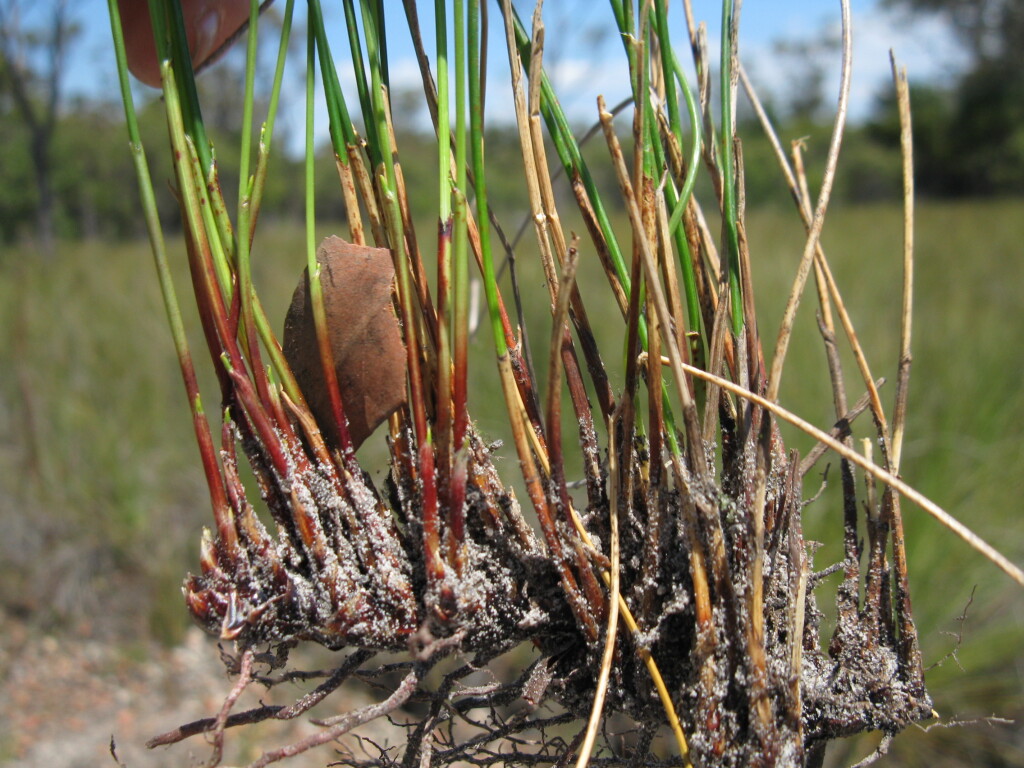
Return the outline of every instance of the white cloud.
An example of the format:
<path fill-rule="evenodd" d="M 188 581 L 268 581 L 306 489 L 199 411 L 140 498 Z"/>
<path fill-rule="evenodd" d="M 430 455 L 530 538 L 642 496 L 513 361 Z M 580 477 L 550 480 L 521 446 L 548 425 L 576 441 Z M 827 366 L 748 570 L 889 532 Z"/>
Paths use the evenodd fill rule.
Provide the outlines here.
<path fill-rule="evenodd" d="M 911 81 L 937 82 L 961 72 L 967 63 L 967 57 L 949 25 L 934 17 L 915 16 L 911 18 L 897 12 L 877 8 L 853 14 L 851 25 L 853 40 L 853 67 L 851 76 L 850 119 L 856 121 L 867 117 L 877 96 L 891 79 L 890 50 L 895 53 L 898 64 L 906 68 Z M 744 46 L 740 52 L 752 80 L 762 93 L 786 100 L 788 83 L 794 61 L 775 55 L 771 40 Z M 837 97 L 840 73 L 840 62 L 838 52 L 825 69 L 826 103 L 833 103 Z M 810 33 L 805 26 L 800 33 L 786 38 L 790 42 L 812 41 L 822 35 L 840 36 L 840 23 L 837 19 Z"/>

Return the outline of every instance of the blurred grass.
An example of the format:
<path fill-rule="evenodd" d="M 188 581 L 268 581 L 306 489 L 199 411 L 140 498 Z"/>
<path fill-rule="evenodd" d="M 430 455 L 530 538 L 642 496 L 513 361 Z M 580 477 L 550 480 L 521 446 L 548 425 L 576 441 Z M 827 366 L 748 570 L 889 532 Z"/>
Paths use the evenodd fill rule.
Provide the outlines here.
<path fill-rule="evenodd" d="M 86 626 L 126 641 L 149 637 L 175 643 L 188 623 L 177 586 L 196 559 L 199 528 L 209 520 L 209 507 L 173 352 L 146 243 L 65 243 L 46 256 L 23 250 L 0 253 L 0 330 L 7 353 L 0 376 L 0 607 L 54 629 Z M 1021 386 L 1024 315 L 1019 306 L 1024 266 L 1019 254 L 1024 232 L 1019 200 L 925 204 L 917 210 L 917 279 L 910 414 L 903 465 L 906 478 L 1020 563 L 1024 560 L 1024 527 L 1019 516 L 1024 490 L 1024 397 Z M 956 648 L 957 619 L 974 593 L 957 656 L 927 674 L 937 710 L 945 716 L 1024 715 L 1024 619 L 1020 597 L 1001 574 L 918 510 L 905 504 L 912 593 L 927 666 Z M 875 375 L 888 377 L 882 401 L 891 402 L 896 369 L 901 271 L 901 212 L 882 205 L 835 209 L 822 238 Z M 769 351 L 804 239 L 796 216 L 773 208 L 751 211 L 747 223 L 764 346 Z M 782 404 L 822 426 L 833 422 L 822 344 L 814 321 L 813 296 L 809 293 L 800 312 L 782 389 Z M 920 735 L 916 729 L 896 741 L 887 765 L 933 764 L 938 748 L 1004 765 L 1024 765 L 1024 753 L 1012 730 L 982 726 Z M 303 264 L 301 228 L 264 226 L 252 252 L 257 290 L 278 327 Z M 622 328 L 602 277 L 586 258 L 581 283 L 610 370 L 620 370 Z M 503 416 L 491 354 L 481 347 L 471 378 L 471 409 L 486 439 L 500 437 Z M 817 567 L 833 562 L 841 529 L 837 473 L 832 469 L 832 489 L 804 513 L 807 536 L 832 544 L 818 551 Z M 525 257 L 519 258 L 525 305 L 542 316 L 530 329 L 542 382 L 550 320 L 540 270 Z M 217 410 L 211 371 L 193 321 L 189 329 L 209 411 Z M 379 480 L 385 454 L 380 440 L 371 440 L 360 456 Z M 832 749 L 836 760 L 866 754 L 866 740 Z M 861 393 L 852 359 L 844 360 L 851 401 Z M 180 296 L 189 295 L 182 259 L 176 259 Z M 806 452 L 810 442 L 788 431 L 787 443 Z M 805 497 L 814 494 L 819 470 L 806 478 Z M 321 236 L 345 230 L 324 225 Z M 424 245 L 432 229 L 419 229 Z"/>
<path fill-rule="evenodd" d="M 174 640 L 185 625 L 178 612 L 162 609 L 201 517 L 204 489 L 191 443 L 190 425 L 152 267 L 144 243 L 61 243 L 55 253 L 6 252 L 0 272 L 0 326 L 9 356 L 0 379 L 0 493 L 3 530 L 0 589 L 4 606 L 46 624 L 104 624 L 109 618 L 121 632 L 148 633 Z"/>

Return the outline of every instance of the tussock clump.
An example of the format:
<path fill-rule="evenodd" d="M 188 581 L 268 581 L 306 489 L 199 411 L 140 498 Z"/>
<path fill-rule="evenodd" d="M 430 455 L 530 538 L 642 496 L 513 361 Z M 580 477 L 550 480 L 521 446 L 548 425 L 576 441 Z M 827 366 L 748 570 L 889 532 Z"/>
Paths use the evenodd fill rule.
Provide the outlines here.
<path fill-rule="evenodd" d="M 355 679 L 386 688 L 381 702 L 318 720 L 320 732 L 254 760 L 259 767 L 337 740 L 371 721 L 393 726 L 393 741 L 344 741 L 338 764 L 357 766 L 544 765 L 577 759 L 603 765 L 797 766 L 818 764 L 827 741 L 871 728 L 891 734 L 931 713 L 911 611 L 898 489 L 912 494 L 898 479 L 909 370 L 909 301 L 891 424 L 853 333 L 846 336 L 860 362 L 865 396 L 851 408 L 836 348 L 846 312 L 818 239 L 834 173 L 849 84 L 849 34 L 845 32 L 843 79 L 833 142 L 817 204 L 781 149 L 778 154 L 809 235 L 769 368 L 758 331 L 742 201 L 742 154 L 731 114 L 739 78 L 734 10 L 725 2 L 720 106 L 713 108 L 703 29 L 685 15 L 699 89 L 693 94 L 672 49 L 665 3 L 614 7 L 632 77 L 632 158 L 625 158 L 613 116 L 598 98 L 598 116 L 630 229 L 614 231 L 607 208 L 543 71 L 543 26 L 538 15 L 529 34 L 506 2 L 501 5 L 536 244 L 548 291 L 550 318 L 529 318 L 552 335 L 544 392 L 523 329 L 521 296 L 498 285 L 487 195 L 487 165 L 483 142 L 479 5 L 475 1 L 450 44 L 442 14 L 437 39 L 465 68 L 432 70 L 411 2 L 406 8 L 438 134 L 455 140 L 440 142 L 436 282 L 426 267 L 427 238 L 415 236 L 387 99 L 382 17 L 367 3 L 357 78 L 365 136 L 357 135 L 336 77 L 318 4 L 310 5 L 310 61 L 321 61 L 351 242 L 327 241 L 317 257 L 310 219 L 307 268 L 280 350 L 248 275 L 248 237 L 232 237 L 216 184 L 203 181 L 211 159 L 195 106 L 174 84 L 192 77 L 188 64 L 170 55 L 165 91 L 196 302 L 219 378 L 224 418 L 220 450 L 214 450 L 182 335 L 176 336 L 216 523 L 203 539 L 199 571 L 184 584 L 187 606 L 200 625 L 235 647 L 230 662 L 239 679 L 219 714 L 153 739 L 153 746 L 208 732 L 218 764 L 226 729 L 262 720 L 297 718 Z M 793 316 L 813 271 L 835 405 L 835 424 L 828 434 L 802 424 L 822 445 L 804 459 L 784 447 L 776 419 L 795 419 L 776 405 Z M 502 394 L 530 519 L 473 426 L 467 409 L 470 272 L 482 280 L 500 384 L 473 382 Z M 844 556 L 818 573 L 802 529 L 805 477 L 826 447 L 840 454 Z M 295 704 L 233 711 L 239 693 L 254 682 L 270 686 L 299 678 L 321 681 Z M 385 419 L 390 475 L 378 489 L 359 465 L 354 448 Z M 273 673 L 301 641 L 348 653 L 327 671 Z M 589 239 L 566 236 L 554 196 L 553 162 L 563 169 Z M 622 354 L 621 339 L 596 339 L 587 313 L 617 311 L 625 327 L 624 375 L 610 375 L 602 356 Z M 878 466 L 851 449 L 850 422 L 870 408 L 882 457 Z M 393 339 L 377 353 L 349 307 L 366 279 L 377 337 Z M 234 227 L 253 233 L 268 136 Z M 274 531 L 260 521 L 238 475 L 238 445 L 251 466 Z M 603 297 L 576 287 L 581 268 L 603 272 L 612 291 Z M 699 172 L 709 179 L 715 202 L 705 210 L 691 194 Z M 836 603 L 836 630 L 824 637 L 818 600 Z M 563 452 L 562 423 L 577 430 L 579 453 Z M 886 486 L 857 489 L 855 464 Z M 345 256 L 376 262 L 369 275 L 346 268 Z M 824 574 L 844 573 L 834 596 L 822 588 Z M 722 223 L 720 243 L 707 225 L 712 215 Z M 906 80 L 895 78 L 905 104 Z"/>

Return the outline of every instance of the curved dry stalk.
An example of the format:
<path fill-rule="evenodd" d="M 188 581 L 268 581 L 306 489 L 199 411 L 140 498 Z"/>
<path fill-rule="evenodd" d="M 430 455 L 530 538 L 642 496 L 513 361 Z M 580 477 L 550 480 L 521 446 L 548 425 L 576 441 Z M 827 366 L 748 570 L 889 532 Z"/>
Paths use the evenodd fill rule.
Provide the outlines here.
<path fill-rule="evenodd" d="M 842 32 L 843 52 L 839 100 L 821 188 L 813 219 L 801 260 L 780 327 L 768 380 L 766 398 L 773 402 L 777 401 L 783 368 L 797 310 L 815 253 L 831 194 L 846 120 L 849 97 L 852 59 L 852 38 L 850 26 L 850 12 L 848 0 L 841 0 L 842 12 Z"/>
<path fill-rule="evenodd" d="M 993 547 L 945 510 L 899 478 L 860 455 L 815 426 L 775 403 L 735 384 L 728 380 L 687 364 L 682 364 L 683 370 L 694 376 L 716 384 L 726 390 L 764 408 L 829 447 L 843 458 L 848 460 L 912 501 L 1002 570 L 1016 582 L 1024 588 L 1024 572 Z"/>
<path fill-rule="evenodd" d="M 645 666 L 657 692 L 668 722 L 684 762 L 684 768 L 693 768 L 690 761 L 688 743 L 669 691 L 658 666 L 649 649 L 638 644 L 636 652 Z M 592 553 L 596 551 L 593 541 L 578 514 L 570 502 L 568 510 L 571 521 L 585 548 Z M 618 600 L 618 610 L 627 629 L 634 638 L 640 634 L 639 626 L 632 614 L 624 597 L 620 594 Z M 543 471 L 549 474 L 551 470 L 546 453 L 537 453 Z M 603 582 L 610 587 L 611 577 L 607 569 L 602 568 L 600 572 Z"/>
<path fill-rule="evenodd" d="M 870 403 L 870 393 L 864 393 L 849 410 L 840 417 L 829 432 L 830 436 L 839 439 L 847 438 L 850 433 L 850 427 L 855 419 L 867 410 Z M 822 443 L 817 443 L 801 461 L 799 472 L 801 476 L 805 476 L 814 466 L 818 460 L 829 449 Z M 885 378 L 880 378 L 876 383 L 876 387 L 881 388 L 885 382 Z"/>
<path fill-rule="evenodd" d="M 891 456 L 889 427 L 874 378 L 860 342 L 819 240 L 814 243 L 814 263 L 823 309 L 828 310 L 834 305 L 868 394 L 872 413 L 885 446 L 885 455 L 887 459 Z M 800 163 L 795 171 L 788 160 L 773 126 L 742 67 L 740 75 L 749 99 L 772 146 L 805 226 L 811 232 L 813 221 L 803 168 Z M 826 316 L 825 320 L 831 330 L 831 318 Z M 800 154 L 796 151 L 795 159 L 799 164 Z M 831 305 L 826 305 L 826 300 L 831 296 Z M 905 328 L 910 319 L 904 316 Z M 909 374 L 909 356 L 907 370 Z"/>
<path fill-rule="evenodd" d="M 609 517 L 610 539 L 609 551 L 610 561 L 609 608 L 605 641 L 594 700 L 584 739 L 579 752 L 576 768 L 587 768 L 602 717 L 615 648 L 620 604 L 620 577 L 619 570 L 620 550 L 618 518 L 619 473 L 616 450 L 609 452 Z M 615 435 L 614 419 L 608 419 L 608 435 Z"/>
<path fill-rule="evenodd" d="M 903 253 L 904 271 L 901 324 L 901 350 L 898 365 L 892 432 L 886 435 L 890 441 L 885 459 L 893 474 L 899 473 L 906 419 L 911 360 L 911 344 L 913 289 L 913 184 L 912 131 L 909 88 L 905 69 L 898 71 L 894 54 L 890 53 L 893 76 L 899 106 L 904 197 L 904 244 Z M 920 671 L 920 650 L 916 632 L 911 619 L 905 537 L 899 500 L 890 493 L 885 498 L 893 527 L 893 554 L 897 577 L 898 611 L 901 621 L 901 643 L 907 656 L 917 658 Z M 923 673 L 919 673 L 919 682 L 923 687 Z"/>

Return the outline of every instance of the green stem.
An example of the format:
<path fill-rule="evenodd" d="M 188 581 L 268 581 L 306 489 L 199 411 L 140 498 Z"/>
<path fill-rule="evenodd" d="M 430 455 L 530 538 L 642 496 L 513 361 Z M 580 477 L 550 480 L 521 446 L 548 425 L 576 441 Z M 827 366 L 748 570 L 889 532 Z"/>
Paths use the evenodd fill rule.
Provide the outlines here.
<path fill-rule="evenodd" d="M 309 299 L 313 312 L 315 331 L 326 388 L 331 401 L 332 415 L 338 431 L 340 447 L 344 463 L 350 471 L 358 471 L 358 465 L 356 461 L 333 362 L 327 326 L 319 264 L 316 257 L 315 208 L 315 172 L 314 109 L 316 49 L 317 35 L 315 25 L 309 24 L 307 39 L 306 88 L 305 181 L 307 271 L 309 286 Z"/>
<path fill-rule="evenodd" d="M 294 5 L 294 0 L 287 0 L 282 20 L 281 35 L 267 117 L 261 130 L 256 172 L 252 190 L 250 240 L 253 235 L 262 200 L 268 167 L 269 154 L 272 144 L 273 134 L 283 77 L 284 67 L 287 59 Z"/>
<path fill-rule="evenodd" d="M 508 352 L 499 306 L 497 284 L 490 238 L 490 226 L 484 157 L 483 94 L 481 78 L 480 41 L 480 0 L 471 0 L 468 17 L 469 99 L 470 109 L 470 124 L 477 217 L 480 238 L 484 288 L 488 306 L 490 322 L 496 350 L 499 356 L 506 356 Z"/>
<path fill-rule="evenodd" d="M 250 205 L 249 243 L 253 238 L 262 200 L 268 169 L 269 157 L 288 49 L 294 8 L 294 0 L 287 0 L 283 17 L 278 55 L 266 122 L 261 129 L 256 172 L 252 185 Z M 258 295 L 253 292 L 256 329 L 270 358 L 274 371 L 280 379 L 285 392 L 294 403 L 305 403 L 304 398 L 281 350 Z"/>
<path fill-rule="evenodd" d="M 689 157 L 687 162 L 686 173 L 682 187 L 677 196 L 673 186 L 669 185 L 669 203 L 672 209 L 672 213 L 669 223 L 669 229 L 677 238 L 687 304 L 688 318 L 691 330 L 699 330 L 701 322 L 698 295 L 692 257 L 685 234 L 679 227 L 692 195 L 700 165 L 701 141 L 701 122 L 698 105 L 674 52 L 670 51 L 675 77 L 681 85 L 686 103 L 692 132 Z"/>
<path fill-rule="evenodd" d="M 346 26 L 349 40 L 355 80 L 364 117 L 364 128 L 367 138 L 367 151 L 370 157 L 371 167 L 376 167 L 383 159 L 381 152 L 380 140 L 375 122 L 372 117 L 373 113 L 372 100 L 365 71 L 365 67 L 362 55 L 362 46 L 359 35 L 358 26 L 353 0 L 344 0 L 343 4 L 346 18 Z"/>
<path fill-rule="evenodd" d="M 692 195 L 700 165 L 701 137 L 701 122 L 698 105 L 672 46 L 669 32 L 666 0 L 658 0 L 655 4 L 655 23 L 658 36 L 663 77 L 666 85 L 666 99 L 670 127 L 681 151 L 683 146 L 682 120 L 676 86 L 677 81 L 683 93 L 692 135 L 682 188 L 677 192 L 673 184 L 666 184 L 666 198 L 668 206 L 672 211 L 668 227 L 673 236 L 678 253 L 686 302 L 688 324 L 691 331 L 701 331 L 701 316 L 692 255 L 685 234 L 679 227 Z M 662 167 L 668 167 L 663 159 L 658 159 Z M 693 346 L 699 347 L 699 339 L 694 339 Z M 655 142 L 655 150 L 661 150 L 660 144 Z M 692 359 L 697 360 L 699 356 L 694 354 Z"/>
<path fill-rule="evenodd" d="M 210 145 L 202 118 L 191 60 L 181 3 L 173 0 L 148 0 L 151 20 L 159 61 L 171 60 L 175 73 L 175 82 L 178 90 L 186 132 L 194 142 L 205 174 L 214 164 Z"/>
<path fill-rule="evenodd" d="M 679 103 L 674 81 L 674 73 L 672 65 L 674 56 L 669 33 L 667 13 L 667 0 L 655 0 L 654 6 L 655 14 L 655 31 L 658 37 L 662 74 L 665 85 L 666 104 L 670 126 L 680 147 L 683 147 L 683 139 Z"/>
<path fill-rule="evenodd" d="M 455 72 L 455 170 L 453 254 L 454 334 L 454 361 L 453 404 L 454 412 L 453 443 L 457 451 L 463 450 L 468 424 L 467 400 L 468 394 L 469 284 L 468 214 L 468 177 L 466 115 L 466 93 L 467 89 L 465 15 L 464 0 L 454 0 Z"/>
<path fill-rule="evenodd" d="M 442 506 L 448 508 L 453 544 L 449 557 L 458 574 L 462 570 L 461 543 L 464 538 L 464 516 L 462 507 L 465 494 L 464 472 L 453 472 L 452 458 L 458 447 L 452 442 L 452 391 L 453 387 L 450 313 L 453 299 L 452 270 L 452 198 L 447 14 L 444 0 L 435 0 L 435 21 L 437 68 L 437 121 L 439 198 L 437 260 L 438 282 L 438 365 L 436 442 L 438 447 L 437 465 Z"/>
<path fill-rule="evenodd" d="M 250 14 L 248 31 L 246 71 L 240 153 L 238 196 L 237 231 L 240 235 L 237 242 L 237 261 L 242 320 L 242 332 L 253 372 L 259 382 L 263 380 L 259 358 L 258 341 L 255 337 L 255 324 L 253 306 L 254 292 L 252 282 L 249 239 L 246 235 L 250 230 L 252 183 L 253 179 L 250 175 L 254 92 L 259 10 L 259 0 L 250 0 Z"/>
<path fill-rule="evenodd" d="M 319 0 L 308 0 L 309 17 L 308 22 L 314 30 L 329 119 L 329 130 L 335 154 L 342 163 L 348 164 L 346 145 L 358 143 L 339 81 L 328 41 L 321 8 Z"/>
<path fill-rule="evenodd" d="M 432 437 L 426 414 L 425 382 L 422 367 L 418 319 L 415 314 L 414 289 L 409 251 L 406 246 L 396 170 L 390 149 L 388 105 L 381 47 L 383 11 L 373 0 L 363 0 L 361 4 L 370 78 L 372 112 L 367 117 L 367 124 L 374 123 L 377 138 L 385 144 L 378 147 L 379 162 L 374 168 L 394 261 L 406 343 L 410 394 L 409 402 L 417 441 L 425 557 L 428 578 L 439 584 L 445 574 L 439 551 L 440 531 L 438 522 L 437 495 Z"/>
<path fill-rule="evenodd" d="M 218 194 L 214 195 L 212 190 L 219 190 L 219 183 L 215 178 L 214 184 L 207 184 L 203 172 L 202 161 L 194 142 L 189 138 L 190 144 L 195 150 L 191 177 L 194 183 L 194 191 L 199 203 L 199 212 L 208 241 L 218 286 L 224 298 L 224 303 L 230 306 L 234 295 L 234 272 L 227 254 L 222 246 L 223 242 L 221 235 L 223 228 L 230 232 L 230 225 L 226 223 L 228 216 L 222 206 L 223 198 Z"/>
<path fill-rule="evenodd" d="M 220 473 L 216 451 L 202 404 L 197 378 L 171 273 L 147 160 L 141 138 L 129 80 L 123 32 L 116 0 L 107 0 L 120 86 L 129 138 L 129 147 L 139 187 L 143 213 L 147 228 L 162 298 L 193 420 L 193 425 L 207 482 L 214 514 L 222 540 L 229 541 L 234 530 L 226 516 L 228 505 Z"/>

